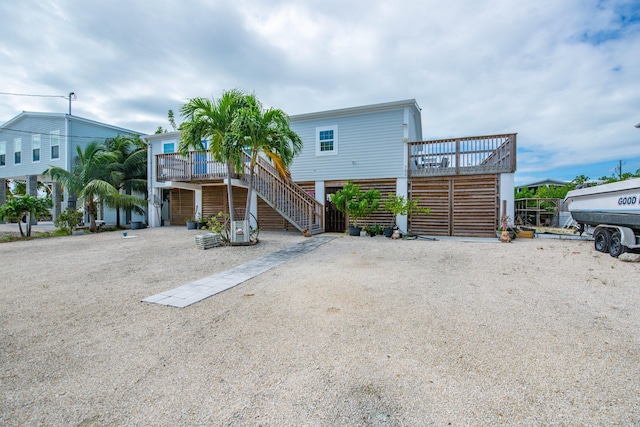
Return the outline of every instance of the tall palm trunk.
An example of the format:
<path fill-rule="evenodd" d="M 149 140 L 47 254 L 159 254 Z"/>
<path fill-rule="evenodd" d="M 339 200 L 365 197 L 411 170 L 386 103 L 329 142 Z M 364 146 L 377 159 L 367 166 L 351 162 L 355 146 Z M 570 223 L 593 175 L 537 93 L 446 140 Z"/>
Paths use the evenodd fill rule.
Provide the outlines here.
<path fill-rule="evenodd" d="M 92 198 L 87 198 L 85 206 L 87 207 L 87 212 L 88 210 L 90 224 L 89 228 L 91 232 L 95 232 L 97 228 L 96 225 L 95 215 L 96 211 L 95 203 L 93 201 L 93 196 L 89 196 Z"/>
<path fill-rule="evenodd" d="M 17 221 L 19 229 L 19 230 L 21 237 L 25 237 L 25 233 L 23 231 L 21 223 L 21 217 L 19 217 Z"/>
<path fill-rule="evenodd" d="M 227 192 L 229 211 L 229 215 L 230 221 L 235 221 L 235 217 L 233 199 L 232 188 L 232 184 L 231 180 L 232 178 L 233 168 L 230 161 L 227 161 Z"/>
<path fill-rule="evenodd" d="M 245 212 L 244 221 L 250 221 L 251 212 L 250 212 L 252 201 L 253 182 L 255 166 L 256 163 L 257 153 L 253 150 L 250 162 L 250 168 L 248 182 L 247 196 L 245 208 Z"/>

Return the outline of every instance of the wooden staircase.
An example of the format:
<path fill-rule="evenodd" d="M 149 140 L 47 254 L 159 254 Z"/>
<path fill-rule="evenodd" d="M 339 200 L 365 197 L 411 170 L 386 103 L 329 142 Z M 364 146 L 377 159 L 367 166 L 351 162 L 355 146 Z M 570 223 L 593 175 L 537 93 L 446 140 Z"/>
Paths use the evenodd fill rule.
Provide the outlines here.
<path fill-rule="evenodd" d="M 254 173 L 252 187 L 256 194 L 300 231 L 306 229 L 313 234 L 323 233 L 323 205 L 294 182 L 290 180 L 285 180 L 280 177 L 275 167 L 260 155 Z M 250 173 L 250 156 L 245 152 L 244 157 L 244 181 L 248 184 Z"/>

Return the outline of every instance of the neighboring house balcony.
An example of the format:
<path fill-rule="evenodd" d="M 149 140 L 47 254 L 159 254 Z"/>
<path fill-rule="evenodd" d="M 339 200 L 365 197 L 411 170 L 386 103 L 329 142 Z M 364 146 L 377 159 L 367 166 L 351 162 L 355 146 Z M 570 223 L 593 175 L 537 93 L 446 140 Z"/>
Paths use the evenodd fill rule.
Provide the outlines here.
<path fill-rule="evenodd" d="M 503 135 L 479 136 L 416 142 L 408 142 L 408 156 L 409 160 L 408 171 L 409 177 L 428 177 L 454 175 L 494 174 L 507 173 L 514 173 L 516 169 L 516 134 L 506 134 Z"/>

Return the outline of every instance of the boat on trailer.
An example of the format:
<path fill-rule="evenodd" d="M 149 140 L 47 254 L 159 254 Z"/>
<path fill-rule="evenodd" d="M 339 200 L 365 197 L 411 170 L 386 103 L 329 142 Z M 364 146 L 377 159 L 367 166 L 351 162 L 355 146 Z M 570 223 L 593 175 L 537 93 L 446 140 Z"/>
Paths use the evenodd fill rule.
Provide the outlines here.
<path fill-rule="evenodd" d="M 593 233 L 596 251 L 608 252 L 613 256 L 617 256 L 626 251 L 640 253 L 640 177 L 627 180 L 569 191 L 564 202 L 573 219 L 582 227 L 586 225 L 596 227 Z"/>

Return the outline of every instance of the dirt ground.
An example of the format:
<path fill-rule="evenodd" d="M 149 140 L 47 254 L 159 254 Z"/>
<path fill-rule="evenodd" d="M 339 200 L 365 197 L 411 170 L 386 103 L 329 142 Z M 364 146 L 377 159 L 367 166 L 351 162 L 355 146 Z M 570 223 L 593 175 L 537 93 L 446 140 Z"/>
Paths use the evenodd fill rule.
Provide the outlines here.
<path fill-rule="evenodd" d="M 519 239 L 506 245 L 496 241 L 400 240 L 339 235 L 319 248 L 222 293 L 183 309 L 140 302 L 146 297 L 222 271 L 303 240 L 299 233 L 261 232 L 259 245 L 198 250 L 193 237 L 201 231 L 188 231 L 182 226 L 130 231 L 126 240 L 120 232 L 0 243 L 1 274 L 0 279 L 0 425 L 40 425 L 307 425 L 373 425 L 396 426 L 443 425 L 640 425 L 640 263 L 635 255 L 622 260 L 594 251 L 592 242 L 560 239 Z"/>

